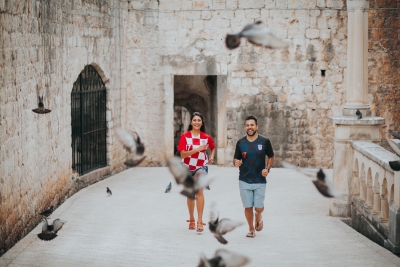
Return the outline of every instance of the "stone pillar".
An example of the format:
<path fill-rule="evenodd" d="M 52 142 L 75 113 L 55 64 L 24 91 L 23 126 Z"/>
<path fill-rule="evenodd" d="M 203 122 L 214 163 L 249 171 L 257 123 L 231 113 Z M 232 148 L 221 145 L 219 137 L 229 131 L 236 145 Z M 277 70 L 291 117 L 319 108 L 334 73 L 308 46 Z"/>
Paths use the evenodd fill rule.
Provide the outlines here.
<path fill-rule="evenodd" d="M 373 212 L 376 214 L 380 214 L 381 206 L 381 204 L 379 192 L 375 193 L 374 192 L 373 207 Z"/>
<path fill-rule="evenodd" d="M 371 209 L 373 204 L 373 192 L 372 187 L 368 185 L 367 188 L 367 194 L 366 203 L 366 207 Z"/>
<path fill-rule="evenodd" d="M 389 217 L 388 210 L 388 202 L 386 196 L 385 196 L 381 198 L 381 215 L 380 215 L 382 223 L 383 222 L 387 222 L 388 220 L 388 215 Z"/>
<path fill-rule="evenodd" d="M 367 103 L 368 81 L 368 16 L 369 0 L 347 0 L 348 16 L 348 38 L 347 49 L 348 53 L 347 58 L 347 83 L 346 102 L 344 106 L 343 114 L 347 116 L 354 116 L 357 109 L 361 111 L 364 117 L 371 115 L 370 107 Z"/>
<path fill-rule="evenodd" d="M 331 200 L 329 214 L 332 216 L 351 217 L 351 188 L 348 187 L 351 183 L 353 164 L 353 150 L 350 143 L 357 140 L 366 140 L 374 142 L 380 142 L 381 138 L 379 130 L 379 125 L 384 123 L 384 118 L 372 117 L 370 107 L 367 102 L 368 86 L 368 16 L 369 0 L 347 0 L 348 20 L 347 74 L 346 98 L 346 102 L 343 108 L 343 116 L 333 117 L 332 120 L 335 125 L 334 159 L 333 164 L 333 184 L 343 194 L 339 197 Z M 361 111 L 363 115 L 363 119 L 357 119 L 355 114 L 357 109 Z M 363 199 L 363 193 L 369 195 L 360 187 L 360 199 Z"/>

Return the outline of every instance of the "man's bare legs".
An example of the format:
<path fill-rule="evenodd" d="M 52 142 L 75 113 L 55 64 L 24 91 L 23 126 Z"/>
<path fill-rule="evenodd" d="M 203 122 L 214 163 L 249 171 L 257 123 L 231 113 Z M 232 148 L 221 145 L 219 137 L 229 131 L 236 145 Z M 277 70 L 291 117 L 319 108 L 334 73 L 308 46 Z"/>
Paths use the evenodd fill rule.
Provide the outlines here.
<path fill-rule="evenodd" d="M 245 216 L 248 223 L 249 229 L 249 231 L 254 233 L 255 229 L 254 224 L 254 216 L 253 207 L 249 207 L 251 208 L 245 208 Z M 254 207 L 255 213 L 255 222 L 259 222 L 262 220 L 261 215 L 264 209 L 264 207 L 260 208 Z"/>
<path fill-rule="evenodd" d="M 255 219 L 256 223 L 260 223 L 262 221 L 262 217 L 261 214 L 264 210 L 264 207 L 260 208 L 255 207 Z M 261 231 L 262 230 L 262 226 L 260 226 L 256 228 L 257 231 Z"/>
<path fill-rule="evenodd" d="M 249 229 L 249 231 L 254 233 L 255 231 L 255 230 L 253 222 L 254 215 L 253 214 L 253 207 L 248 207 L 250 208 L 245 208 L 245 216 L 248 223 Z"/>

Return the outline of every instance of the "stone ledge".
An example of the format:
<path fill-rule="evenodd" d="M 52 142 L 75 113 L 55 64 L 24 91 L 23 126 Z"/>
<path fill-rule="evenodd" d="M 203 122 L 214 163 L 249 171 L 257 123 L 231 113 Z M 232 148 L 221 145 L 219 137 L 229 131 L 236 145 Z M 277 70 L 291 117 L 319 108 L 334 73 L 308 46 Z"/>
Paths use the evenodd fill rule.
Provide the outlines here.
<path fill-rule="evenodd" d="M 367 117 L 359 119 L 355 118 L 357 117 L 338 116 L 336 117 L 332 117 L 331 120 L 334 124 L 347 125 L 365 125 L 363 126 L 378 125 L 383 124 L 385 121 L 385 119 L 380 117 Z"/>
<path fill-rule="evenodd" d="M 367 141 L 351 141 L 351 146 L 365 156 L 369 158 L 377 163 L 388 171 L 393 173 L 393 171 L 389 165 L 388 163 L 389 161 L 398 160 L 398 157 L 394 154 L 380 146 L 374 143 Z"/>
<path fill-rule="evenodd" d="M 78 177 L 76 180 L 79 181 L 83 182 L 83 183 L 88 185 L 93 183 L 99 180 L 99 178 L 111 175 L 111 166 L 107 166 L 102 168 L 94 170 L 88 173 Z"/>

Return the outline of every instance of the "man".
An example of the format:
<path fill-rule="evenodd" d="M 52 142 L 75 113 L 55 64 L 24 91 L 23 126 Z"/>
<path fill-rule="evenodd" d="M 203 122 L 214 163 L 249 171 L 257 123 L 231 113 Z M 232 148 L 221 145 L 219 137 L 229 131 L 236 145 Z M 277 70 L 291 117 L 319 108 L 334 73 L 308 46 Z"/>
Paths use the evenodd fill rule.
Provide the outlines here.
<path fill-rule="evenodd" d="M 260 232 L 263 228 L 263 222 L 261 214 L 264 209 L 264 204 L 266 184 L 266 180 L 274 161 L 274 153 L 269 139 L 264 136 L 258 134 L 257 118 L 253 116 L 248 116 L 245 120 L 245 126 L 246 136 L 238 140 L 236 146 L 233 162 L 236 167 L 239 167 L 239 185 L 242 202 L 245 209 L 245 214 L 249 227 L 249 233 L 245 236 L 250 237 L 255 237 L 255 230 Z M 255 226 L 253 223 L 254 219 L 253 206 L 255 211 Z M 265 164 L 266 155 L 268 156 L 267 167 Z"/>

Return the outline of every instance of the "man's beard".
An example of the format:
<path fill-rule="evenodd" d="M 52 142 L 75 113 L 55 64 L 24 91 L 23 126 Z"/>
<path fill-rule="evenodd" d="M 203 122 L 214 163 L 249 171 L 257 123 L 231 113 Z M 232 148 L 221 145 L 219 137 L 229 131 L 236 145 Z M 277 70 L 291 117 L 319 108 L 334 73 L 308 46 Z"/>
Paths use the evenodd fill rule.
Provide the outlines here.
<path fill-rule="evenodd" d="M 247 130 L 246 133 L 248 136 L 254 136 L 257 132 L 257 130 L 254 130 L 252 135 L 249 134 Z"/>

